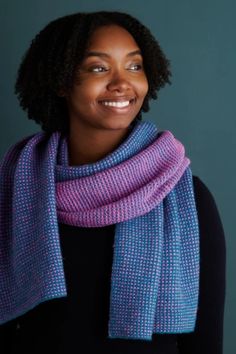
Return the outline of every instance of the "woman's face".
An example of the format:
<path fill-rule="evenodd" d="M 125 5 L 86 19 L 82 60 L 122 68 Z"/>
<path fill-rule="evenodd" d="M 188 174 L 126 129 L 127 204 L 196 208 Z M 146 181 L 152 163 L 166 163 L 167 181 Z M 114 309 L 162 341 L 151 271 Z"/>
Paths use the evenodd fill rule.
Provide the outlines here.
<path fill-rule="evenodd" d="M 66 97 L 68 105 L 70 120 L 77 120 L 77 126 L 81 124 L 87 127 L 99 129 L 118 129 L 127 128 L 134 119 L 140 110 L 148 90 L 148 82 L 144 71 L 142 55 L 140 49 L 131 34 L 123 28 L 116 25 L 99 27 L 92 35 L 84 59 L 78 68 L 73 88 Z"/>

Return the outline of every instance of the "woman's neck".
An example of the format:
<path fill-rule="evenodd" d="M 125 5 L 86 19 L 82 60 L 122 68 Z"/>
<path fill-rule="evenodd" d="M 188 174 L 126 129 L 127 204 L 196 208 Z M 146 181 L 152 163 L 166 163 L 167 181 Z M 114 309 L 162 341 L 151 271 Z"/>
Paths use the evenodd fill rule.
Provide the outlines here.
<path fill-rule="evenodd" d="M 110 130 L 88 129 L 84 129 L 80 127 L 80 129 L 73 129 L 71 126 L 70 132 L 68 138 L 68 152 L 69 164 L 70 166 L 87 164 L 96 162 L 102 159 L 107 155 L 113 151 L 124 141 L 128 134 L 130 128 L 124 129 Z"/>

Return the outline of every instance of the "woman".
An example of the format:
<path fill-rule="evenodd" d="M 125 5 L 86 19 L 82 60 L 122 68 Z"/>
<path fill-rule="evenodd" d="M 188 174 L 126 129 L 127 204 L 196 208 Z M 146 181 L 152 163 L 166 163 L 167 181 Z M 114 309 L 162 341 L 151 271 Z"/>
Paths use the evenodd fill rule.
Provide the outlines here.
<path fill-rule="evenodd" d="M 149 110 L 149 100 L 157 98 L 158 90 L 170 81 L 169 63 L 159 45 L 148 29 L 130 15 L 117 12 L 98 12 L 69 15 L 53 21 L 35 37 L 19 68 L 16 89 L 22 108 L 27 111 L 29 117 L 41 125 L 43 131 L 26 138 L 14 145 L 3 158 L 1 165 L 1 272 L 0 327 L 4 353 L 73 353 L 82 352 L 121 353 L 222 353 L 223 322 L 225 281 L 225 244 L 223 228 L 213 196 L 199 177 L 192 176 L 189 159 L 185 155 L 184 146 L 168 131 L 159 132 L 154 123 L 142 121 L 141 113 Z"/>

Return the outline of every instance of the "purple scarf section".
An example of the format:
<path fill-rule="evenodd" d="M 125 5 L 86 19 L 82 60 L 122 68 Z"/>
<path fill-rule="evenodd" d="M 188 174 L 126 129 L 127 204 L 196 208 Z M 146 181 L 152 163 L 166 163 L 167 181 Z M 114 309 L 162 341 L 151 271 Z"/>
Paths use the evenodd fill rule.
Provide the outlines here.
<path fill-rule="evenodd" d="M 22 315 L 42 302 L 55 298 L 67 296 L 65 277 L 58 228 L 58 222 L 76 226 L 91 227 L 101 227 L 116 223 L 111 283 L 109 329 L 108 337 L 113 338 L 138 339 L 152 340 L 152 333 L 177 333 L 194 331 L 198 302 L 199 270 L 199 234 L 197 213 L 194 197 L 191 171 L 189 167 L 190 161 L 185 155 L 184 146 L 168 131 L 158 133 L 156 126 L 150 122 L 137 122 L 124 142 L 114 151 L 98 162 L 77 166 L 69 166 L 68 159 L 67 138 L 58 132 L 52 134 L 38 133 L 24 139 L 10 148 L 1 162 L 0 169 L 0 324 Z"/>
<path fill-rule="evenodd" d="M 158 139 L 138 154 L 129 159 L 124 161 L 113 167 L 100 171 L 95 174 L 61 182 L 57 182 L 56 187 L 57 209 L 59 221 L 67 224 L 88 227 L 92 227 L 103 226 L 118 223 L 146 214 L 162 201 L 165 196 L 171 191 L 186 169 L 190 162 L 186 157 L 183 145 L 175 139 L 170 131 L 165 131 Z"/>

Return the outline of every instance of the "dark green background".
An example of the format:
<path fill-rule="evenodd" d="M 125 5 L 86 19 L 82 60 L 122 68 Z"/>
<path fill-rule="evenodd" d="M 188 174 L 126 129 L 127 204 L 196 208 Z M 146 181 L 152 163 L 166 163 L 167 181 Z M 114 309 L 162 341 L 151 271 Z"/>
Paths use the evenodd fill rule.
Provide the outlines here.
<path fill-rule="evenodd" d="M 172 84 L 161 91 L 159 101 L 153 102 L 149 113 L 143 118 L 156 122 L 160 130 L 169 129 L 185 145 L 187 153 L 192 162 L 191 166 L 193 173 L 199 176 L 208 187 L 214 196 L 224 225 L 227 247 L 227 289 L 224 338 L 225 354 L 235 353 L 234 336 L 236 317 L 236 289 L 234 272 L 236 260 L 235 255 L 235 201 L 236 197 L 235 178 L 235 158 L 236 148 L 235 131 L 236 125 L 235 120 L 236 44 L 236 0 L 207 0 L 193 1 L 189 0 L 115 1 L 90 1 L 42 0 L 38 1 L 26 0 L 0 1 L 1 25 L 1 51 L 0 60 L 1 78 L 0 82 L 1 94 L 1 125 L 0 158 L 10 145 L 25 136 L 41 130 L 39 126 L 27 119 L 26 115 L 19 107 L 14 92 L 14 83 L 18 66 L 22 56 L 36 33 L 50 21 L 58 17 L 78 11 L 113 10 L 127 11 L 137 17 L 150 28 L 159 41 L 167 56 L 171 61 L 173 75 Z"/>

